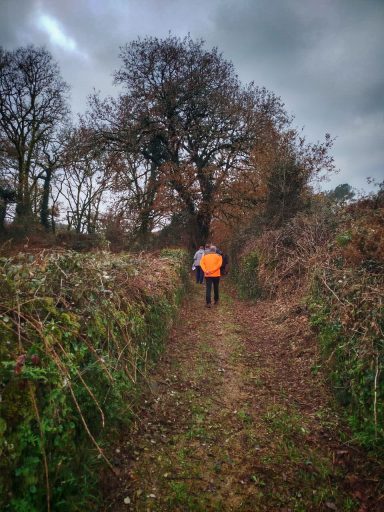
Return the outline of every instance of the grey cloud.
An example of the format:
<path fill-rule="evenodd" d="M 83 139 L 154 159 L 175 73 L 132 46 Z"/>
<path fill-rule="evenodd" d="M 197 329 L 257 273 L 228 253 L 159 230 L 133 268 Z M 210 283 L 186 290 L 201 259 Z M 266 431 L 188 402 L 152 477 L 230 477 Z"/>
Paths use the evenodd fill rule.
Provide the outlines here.
<path fill-rule="evenodd" d="M 36 7 L 37 2 L 21 0 L 19 1 L 1 0 L 0 7 L 0 44 L 6 48 L 11 49 L 23 45 L 28 44 L 33 37 L 28 28 L 28 24 L 33 17 Z"/>
<path fill-rule="evenodd" d="M 382 176 L 384 120 L 384 35 L 384 2 L 379 0 L 206 0 L 67 0 L 1 0 L 0 43 L 8 49 L 31 43 L 46 45 L 60 65 L 64 79 L 72 85 L 73 111 L 84 111 L 86 98 L 94 86 L 104 94 L 112 94 L 117 90 L 112 84 L 112 74 L 120 65 L 118 54 L 120 46 L 140 36 L 152 35 L 162 37 L 170 32 L 184 37 L 189 31 L 191 36 L 205 39 L 208 47 L 217 46 L 226 59 L 232 60 L 241 80 L 245 82 L 254 80 L 256 84 L 265 86 L 280 96 L 290 112 L 296 114 L 296 124 L 304 127 L 309 139 L 318 140 L 328 131 L 337 138 L 334 152 L 337 165 L 343 169 L 337 180 L 364 185 L 366 176 Z M 66 51 L 51 44 L 48 35 L 37 28 L 36 18 L 39 11 L 56 18 L 67 36 L 76 40 L 78 53 Z M 81 58 L 81 53 L 86 54 L 88 59 Z"/>
<path fill-rule="evenodd" d="M 383 139 L 384 87 L 384 40 L 382 28 L 384 24 L 384 1 L 361 2 L 352 0 L 306 1 L 242 1 L 236 9 L 234 2 L 228 0 L 222 8 L 218 8 L 213 22 L 215 27 L 211 38 L 219 40 L 225 55 L 236 63 L 240 76 L 266 86 L 281 96 L 289 111 L 295 113 L 297 124 L 305 126 L 305 132 L 314 140 L 321 139 L 324 133 L 328 131 L 337 138 L 334 151 L 336 164 L 343 169 L 338 178 L 341 182 L 350 180 L 363 186 L 367 175 L 383 178 L 384 143 Z M 357 130 L 356 119 L 365 127 Z"/>

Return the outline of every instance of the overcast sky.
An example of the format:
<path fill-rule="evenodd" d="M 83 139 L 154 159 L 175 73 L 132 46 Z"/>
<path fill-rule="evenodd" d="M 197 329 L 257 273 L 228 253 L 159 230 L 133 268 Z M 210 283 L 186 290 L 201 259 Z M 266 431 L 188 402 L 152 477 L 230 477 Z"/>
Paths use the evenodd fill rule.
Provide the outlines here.
<path fill-rule="evenodd" d="M 85 109 L 87 96 L 94 88 L 104 95 L 113 94 L 117 90 L 112 84 L 112 72 L 120 67 L 119 47 L 141 35 L 166 36 L 170 33 L 183 37 L 189 33 L 194 38 L 204 38 L 207 47 L 217 46 L 226 58 L 232 61 L 240 78 L 244 83 L 253 81 L 280 96 L 289 112 L 295 115 L 295 125 L 303 127 L 309 141 L 323 140 L 326 131 L 337 138 L 333 151 L 336 164 L 340 171 L 325 188 L 330 188 L 346 182 L 359 189 L 371 190 L 365 181 L 368 176 L 382 182 L 384 174 L 384 0 L 0 0 L 0 45 L 9 50 L 29 44 L 45 45 L 60 65 L 62 76 L 71 86 L 72 111 L 80 112 Z"/>

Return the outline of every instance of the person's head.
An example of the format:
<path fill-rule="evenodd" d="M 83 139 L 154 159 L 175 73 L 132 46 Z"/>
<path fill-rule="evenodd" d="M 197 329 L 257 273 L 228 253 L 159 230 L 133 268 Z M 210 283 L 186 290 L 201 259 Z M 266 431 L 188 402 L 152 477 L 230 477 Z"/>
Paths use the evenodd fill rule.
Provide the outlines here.
<path fill-rule="evenodd" d="M 204 246 L 202 245 L 200 245 L 199 248 L 199 250 L 204 250 Z"/>

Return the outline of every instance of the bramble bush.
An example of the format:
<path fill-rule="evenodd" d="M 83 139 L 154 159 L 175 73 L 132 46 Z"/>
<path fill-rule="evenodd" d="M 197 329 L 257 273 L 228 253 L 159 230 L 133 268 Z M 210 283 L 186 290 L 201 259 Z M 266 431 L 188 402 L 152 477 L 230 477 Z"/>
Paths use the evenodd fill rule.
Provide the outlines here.
<path fill-rule="evenodd" d="M 317 334 L 321 351 L 322 365 L 339 401 L 344 407 L 355 439 L 369 449 L 384 450 L 384 223 L 384 196 L 379 194 L 375 197 L 367 198 L 350 205 L 337 205 L 321 200 L 310 213 L 300 213 L 279 229 L 264 231 L 256 237 L 248 239 L 241 252 L 236 276 L 240 292 L 244 296 L 244 289 L 256 289 L 261 296 L 276 296 L 307 303 L 313 328 Z"/>
<path fill-rule="evenodd" d="M 337 399 L 346 408 L 348 419 L 356 440 L 369 449 L 384 450 L 384 382 L 382 376 L 382 370 L 384 366 L 384 339 L 383 335 L 384 325 L 383 295 L 384 281 L 383 275 L 369 272 L 364 269 L 329 268 L 319 270 L 314 277 L 311 294 L 308 302 L 311 315 L 311 323 L 318 335 L 322 359 Z"/>
<path fill-rule="evenodd" d="M 368 448 L 384 452 L 384 381 L 383 377 L 384 359 L 384 205 L 373 198 L 356 203 L 345 209 L 344 220 L 330 242 L 328 256 L 322 263 L 317 265 L 313 277 L 308 301 L 311 314 L 311 322 L 318 334 L 322 357 L 337 398 L 345 406 L 351 428 L 357 441 Z"/>
<path fill-rule="evenodd" d="M 181 298 L 187 265 L 183 251 L 165 251 L 158 256 L 102 253 L 83 254 L 68 251 L 0 258 L 0 365 L 1 387 L 0 418 L 0 506 L 2 510 L 22 512 L 94 510 L 98 501 L 97 481 L 99 469 L 106 465 L 115 470 L 108 458 L 109 440 L 123 428 L 129 427 L 139 383 L 151 363 L 159 354 Z"/>

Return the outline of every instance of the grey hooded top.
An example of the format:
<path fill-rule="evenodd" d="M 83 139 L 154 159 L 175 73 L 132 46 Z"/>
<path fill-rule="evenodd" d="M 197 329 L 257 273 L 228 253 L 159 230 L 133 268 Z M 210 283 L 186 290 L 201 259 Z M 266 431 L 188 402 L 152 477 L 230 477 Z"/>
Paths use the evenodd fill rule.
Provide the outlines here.
<path fill-rule="evenodd" d="M 200 265 L 200 261 L 205 252 L 204 249 L 199 249 L 195 254 L 194 256 L 193 263 L 194 266 L 198 266 Z"/>

